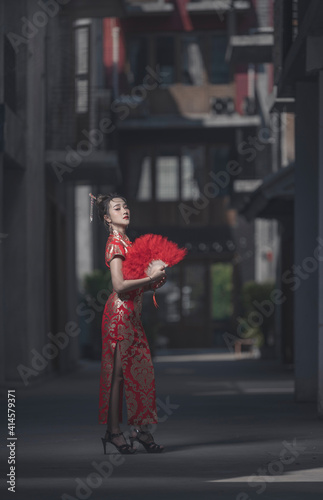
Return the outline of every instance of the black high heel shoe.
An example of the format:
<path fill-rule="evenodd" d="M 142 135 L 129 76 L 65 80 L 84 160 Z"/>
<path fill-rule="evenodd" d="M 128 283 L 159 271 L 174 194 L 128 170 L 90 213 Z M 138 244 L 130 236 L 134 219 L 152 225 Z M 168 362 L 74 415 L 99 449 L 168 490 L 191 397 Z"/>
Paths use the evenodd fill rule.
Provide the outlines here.
<path fill-rule="evenodd" d="M 141 439 L 140 439 L 139 435 L 142 434 L 146 434 L 146 435 L 150 434 L 150 433 L 146 431 L 142 431 L 135 429 L 133 430 L 138 434 L 134 437 L 130 436 L 129 439 L 131 444 L 131 448 L 133 448 L 133 443 L 135 440 L 142 444 L 145 448 L 148 453 L 161 453 L 164 449 L 164 447 L 155 443 L 154 441 L 147 442 Z"/>
<path fill-rule="evenodd" d="M 109 431 L 107 431 L 108 437 L 106 438 L 101 438 L 103 444 L 104 450 L 104 454 L 106 454 L 106 443 L 108 442 L 114 445 L 118 450 L 121 454 L 132 454 L 136 452 L 136 450 L 132 448 L 134 447 L 127 444 L 118 445 L 111 440 L 114 438 L 123 435 L 123 433 L 122 432 L 118 433 L 112 433 Z"/>

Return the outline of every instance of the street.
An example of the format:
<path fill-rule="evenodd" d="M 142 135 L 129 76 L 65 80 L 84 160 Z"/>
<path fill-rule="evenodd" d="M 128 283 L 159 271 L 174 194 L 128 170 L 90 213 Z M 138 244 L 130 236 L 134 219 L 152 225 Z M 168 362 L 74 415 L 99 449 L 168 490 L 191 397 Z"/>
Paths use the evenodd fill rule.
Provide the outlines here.
<path fill-rule="evenodd" d="M 323 488 L 322 421 L 317 417 L 315 403 L 295 403 L 292 370 L 276 361 L 246 358 L 236 359 L 232 355 L 214 350 L 197 352 L 188 350 L 175 355 L 154 357 L 159 423 L 156 430 L 152 429 L 156 442 L 165 446 L 163 454 L 148 454 L 140 444 L 134 456 L 121 455 L 110 443 L 104 456 L 101 440 L 106 426 L 97 424 L 100 362 L 82 360 L 78 371 L 23 390 L 17 390 L 17 457 L 15 499 L 31 498 L 35 500 L 105 498 L 122 499 L 165 498 L 245 500 L 259 498 L 293 500 L 322 498 Z M 2 479 L 9 469 L 5 457 L 2 461 Z M 126 419 L 121 426 L 127 438 Z M 8 489 L 3 479 L 0 488 Z M 11 498 L 7 490 L 5 498 Z"/>

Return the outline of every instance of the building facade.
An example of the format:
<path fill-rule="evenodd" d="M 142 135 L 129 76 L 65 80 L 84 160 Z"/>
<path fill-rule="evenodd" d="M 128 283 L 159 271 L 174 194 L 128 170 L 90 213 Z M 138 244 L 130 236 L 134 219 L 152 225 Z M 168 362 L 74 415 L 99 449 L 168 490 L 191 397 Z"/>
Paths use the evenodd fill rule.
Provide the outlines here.
<path fill-rule="evenodd" d="M 293 310 L 294 332 L 295 386 L 295 396 L 297 401 L 311 401 L 317 403 L 319 416 L 323 416 L 322 319 L 322 236 L 323 232 L 322 219 L 322 140 L 322 63 L 320 55 L 322 48 L 322 1 L 291 1 L 275 2 L 275 84 L 277 88 L 277 101 L 286 105 L 294 101 L 295 121 L 295 187 L 293 233 L 294 235 L 293 266 L 285 271 L 284 282 L 293 293 L 294 306 Z"/>
<path fill-rule="evenodd" d="M 279 220 L 280 254 L 277 276 L 277 292 L 281 294 L 282 302 L 276 307 L 277 327 L 281 332 L 281 355 L 284 362 L 293 364 L 295 376 L 295 400 L 301 402 L 316 402 L 319 416 L 323 416 L 322 337 L 322 209 L 321 205 L 322 173 L 321 123 L 322 117 L 322 62 L 320 56 L 322 48 L 322 3 L 318 1 L 286 0 L 274 2 L 274 88 L 271 112 L 278 116 L 276 160 L 279 170 L 264 181 L 263 185 L 254 192 L 242 210 L 249 220 L 259 216 Z"/>
<path fill-rule="evenodd" d="M 268 118 L 266 95 L 272 91 L 273 76 L 270 56 L 273 18 L 270 1 L 120 1 L 77 1 L 37 2 L 33 0 L 22 0 L 13 7 L 2 1 L 2 65 L 6 70 L 1 81 L 2 124 L 4 132 L 1 137 L 1 274 L 4 290 L 1 306 L 1 322 L 4 332 L 2 383 L 24 382 L 16 366 L 22 365 L 30 370 L 29 382 L 39 380 L 43 375 L 74 369 L 80 356 L 80 334 L 69 335 L 65 347 L 47 348 L 50 336 L 65 331 L 71 321 L 77 325 L 91 314 L 75 291 L 80 289 L 83 273 L 104 266 L 105 233 L 96 220 L 91 227 L 83 222 L 89 206 L 88 189 L 94 193 L 118 190 L 128 198 L 132 211 L 131 238 L 147 232 L 160 233 L 188 248 L 188 256 L 182 264 L 170 269 L 168 283 L 158 293 L 159 311 L 148 311 L 148 317 L 159 318 L 158 333 L 173 347 L 200 347 L 225 346 L 224 333 L 237 331 L 236 319 L 241 312 L 240 293 L 242 284 L 249 280 L 263 281 L 274 277 L 275 262 L 270 257 L 274 226 L 260 221 L 249 223 L 239 213 L 239 208 L 247 196 L 273 168 L 273 145 L 267 132 Z M 250 36 L 256 37 L 260 52 L 244 55 L 250 44 Z M 37 365 L 38 352 L 44 360 Z"/>
<path fill-rule="evenodd" d="M 274 279 L 276 262 L 272 255 L 277 239 L 275 222 L 258 220 L 249 224 L 237 211 L 245 198 L 272 169 L 272 143 L 268 129 L 269 114 L 266 98 L 272 90 L 273 78 L 272 63 L 273 31 L 272 2 L 189 2 L 184 0 L 171 2 L 128 2 L 127 16 L 117 19 L 104 19 L 104 59 L 107 87 L 113 90 L 111 110 L 114 118 L 118 156 L 122 179 L 121 189 L 128 199 L 132 212 L 132 237 L 148 232 L 164 234 L 189 250 L 183 263 L 168 271 L 169 282 L 160 293 L 160 317 L 164 323 L 159 332 L 167 337 L 171 347 L 197 347 L 225 346 L 224 338 L 225 332 L 236 333 L 238 317 L 241 311 L 240 294 L 242 284 L 249 280 L 264 281 Z M 266 55 L 252 60 L 240 57 L 238 39 L 257 32 L 266 39 L 261 48 Z"/>
<path fill-rule="evenodd" d="M 81 168 L 75 169 L 76 160 L 71 151 L 78 147 L 84 100 L 82 95 L 76 103 L 77 90 L 84 89 L 84 67 L 78 68 L 75 59 L 74 29 L 79 28 L 74 23 L 78 17 L 67 1 L 41 2 L 34 0 L 19 0 L 13 3 L 0 1 L 0 76 L 0 276 L 1 290 L 0 313 L 1 342 L 0 355 L 0 385 L 3 390 L 9 386 L 26 387 L 46 377 L 75 369 L 80 356 L 80 330 L 78 326 L 85 306 L 77 295 L 75 227 L 75 187 L 78 182 L 86 182 L 88 178 L 88 164 L 81 162 Z M 100 180 L 102 159 L 96 157 L 91 180 Z M 109 2 L 104 15 L 117 15 L 120 11 L 118 3 Z M 82 83 L 78 86 L 74 81 L 79 79 Z"/>

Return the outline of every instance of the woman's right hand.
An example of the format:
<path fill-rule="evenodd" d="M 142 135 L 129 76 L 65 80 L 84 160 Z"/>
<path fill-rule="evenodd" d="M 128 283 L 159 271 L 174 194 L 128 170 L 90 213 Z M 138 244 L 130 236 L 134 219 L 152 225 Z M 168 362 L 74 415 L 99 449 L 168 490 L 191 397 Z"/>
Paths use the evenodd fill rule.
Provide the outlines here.
<path fill-rule="evenodd" d="M 165 270 L 166 268 L 165 263 L 159 260 L 160 261 L 154 261 L 150 263 L 147 270 L 147 274 L 153 281 L 157 281 L 164 277 L 165 275 Z"/>

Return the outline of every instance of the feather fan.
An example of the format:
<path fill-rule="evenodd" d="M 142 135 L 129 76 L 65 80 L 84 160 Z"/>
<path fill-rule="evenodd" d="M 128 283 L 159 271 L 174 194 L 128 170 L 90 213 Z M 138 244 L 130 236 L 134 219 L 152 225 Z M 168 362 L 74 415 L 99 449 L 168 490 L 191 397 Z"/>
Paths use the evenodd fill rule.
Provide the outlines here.
<path fill-rule="evenodd" d="M 125 279 L 139 279 L 147 276 L 146 270 L 151 262 L 156 260 L 160 260 L 170 267 L 181 261 L 187 253 L 187 248 L 179 248 L 177 244 L 160 235 L 153 234 L 149 233 L 137 238 L 128 250 L 123 266 L 123 274 Z"/>

